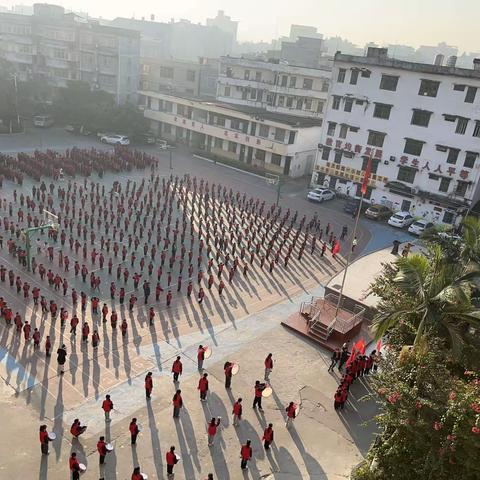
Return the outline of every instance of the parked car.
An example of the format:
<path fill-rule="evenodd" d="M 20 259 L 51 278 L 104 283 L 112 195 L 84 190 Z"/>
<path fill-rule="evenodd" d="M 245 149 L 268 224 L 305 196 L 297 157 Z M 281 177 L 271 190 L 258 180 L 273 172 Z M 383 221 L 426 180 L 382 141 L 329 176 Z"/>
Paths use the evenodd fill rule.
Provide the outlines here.
<path fill-rule="evenodd" d="M 160 139 L 156 140 L 156 145 L 162 150 L 167 150 L 171 148 L 174 148 L 174 146 L 168 144 L 166 140 L 165 140 Z"/>
<path fill-rule="evenodd" d="M 394 214 L 389 218 L 388 223 L 390 225 L 399 228 L 407 227 L 413 223 L 414 222 L 414 218 L 409 212 L 405 211 L 401 211 Z"/>
<path fill-rule="evenodd" d="M 40 115 L 35 115 L 33 118 L 33 122 L 34 126 L 42 128 L 46 128 L 50 127 L 54 124 L 54 120 L 52 116 L 47 114 L 44 114 Z"/>
<path fill-rule="evenodd" d="M 128 137 L 124 135 L 108 134 L 101 137 L 101 142 L 113 145 L 129 145 L 130 141 Z"/>
<path fill-rule="evenodd" d="M 321 187 L 320 187 L 310 191 L 307 195 L 307 199 L 313 201 L 318 202 L 322 202 L 328 200 L 334 199 L 335 197 L 335 192 L 329 189 Z"/>
<path fill-rule="evenodd" d="M 433 227 L 434 223 L 433 222 L 429 222 L 421 219 L 421 220 L 414 221 L 408 228 L 408 232 L 412 233 L 412 234 L 420 236 L 421 235 L 427 230 Z"/>
<path fill-rule="evenodd" d="M 384 219 L 390 217 L 392 214 L 392 210 L 387 207 L 383 205 L 377 204 L 369 207 L 365 212 L 365 216 L 368 218 L 376 220 Z"/>
<path fill-rule="evenodd" d="M 70 133 L 83 135 L 87 136 L 92 134 L 92 132 L 87 129 L 84 125 L 72 124 L 68 124 L 70 125 L 66 125 L 65 130 Z"/>

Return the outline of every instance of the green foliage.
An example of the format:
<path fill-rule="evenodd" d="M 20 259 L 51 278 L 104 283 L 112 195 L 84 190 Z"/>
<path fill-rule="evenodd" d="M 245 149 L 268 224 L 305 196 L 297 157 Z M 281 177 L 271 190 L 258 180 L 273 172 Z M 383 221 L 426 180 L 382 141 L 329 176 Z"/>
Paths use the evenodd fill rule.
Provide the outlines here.
<path fill-rule="evenodd" d="M 424 336 L 416 348 L 403 348 L 393 345 L 384 357 L 381 370 L 372 381 L 381 412 L 376 418 L 384 433 L 371 449 L 368 458 L 369 465 L 374 459 L 378 467 L 372 471 L 365 467 L 358 470 L 353 477 L 357 480 L 412 480 L 420 478 L 442 480 L 446 479 L 471 480 L 480 478 L 480 465 L 477 460 L 477 453 L 480 447 L 480 382 L 474 372 L 464 372 L 459 376 L 443 342 L 434 337 Z"/>

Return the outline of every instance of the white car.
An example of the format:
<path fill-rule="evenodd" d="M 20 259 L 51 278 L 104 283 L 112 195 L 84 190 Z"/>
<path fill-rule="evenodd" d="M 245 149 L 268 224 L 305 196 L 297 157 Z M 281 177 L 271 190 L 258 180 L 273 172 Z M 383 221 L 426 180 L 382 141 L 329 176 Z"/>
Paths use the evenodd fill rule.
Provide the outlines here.
<path fill-rule="evenodd" d="M 123 135 L 105 135 L 100 138 L 102 143 L 105 143 L 113 145 L 129 145 L 130 141 L 128 137 Z"/>
<path fill-rule="evenodd" d="M 329 189 L 325 188 L 316 188 L 308 193 L 307 195 L 307 199 L 313 201 L 318 202 L 322 202 L 328 200 L 334 199 L 335 197 L 335 192 Z"/>
<path fill-rule="evenodd" d="M 414 218 L 409 212 L 405 211 L 401 211 L 394 214 L 389 218 L 388 223 L 390 225 L 399 228 L 407 227 L 408 226 L 414 222 Z"/>
<path fill-rule="evenodd" d="M 417 220 L 410 225 L 408 229 L 408 232 L 419 236 L 423 234 L 426 230 L 431 228 L 435 225 L 434 224 L 433 222 L 429 222 L 425 220 Z"/>

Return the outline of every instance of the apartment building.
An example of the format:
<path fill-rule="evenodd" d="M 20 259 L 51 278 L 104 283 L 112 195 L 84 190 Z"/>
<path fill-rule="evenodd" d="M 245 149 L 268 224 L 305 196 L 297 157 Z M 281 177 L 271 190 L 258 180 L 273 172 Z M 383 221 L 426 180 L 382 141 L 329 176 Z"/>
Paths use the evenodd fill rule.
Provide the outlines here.
<path fill-rule="evenodd" d="M 130 30 L 101 25 L 95 21 L 82 18 L 73 13 L 65 13 L 64 7 L 47 4 L 34 4 L 33 15 L 24 15 L 0 11 L 0 56 L 13 64 L 20 80 L 43 77 L 55 86 L 65 86 L 68 80 L 82 80 L 87 82 L 94 88 L 104 90 L 114 95 L 118 103 L 135 102 L 138 88 L 140 39 L 138 32 Z"/>
<path fill-rule="evenodd" d="M 200 97 L 210 97 L 214 98 L 216 94 L 216 86 L 219 68 L 219 59 L 214 59 L 200 58 L 197 62 L 166 59 L 157 57 L 153 58 L 141 58 L 140 90 L 161 91 L 169 93 L 177 93 Z"/>
<path fill-rule="evenodd" d="M 279 61 L 265 61 L 225 56 L 221 58 L 220 71 L 217 86 L 217 100 L 228 103 L 262 109 L 271 112 L 302 117 L 322 119 L 327 100 L 331 73 L 331 67 L 326 63 L 322 68 L 311 68 L 292 65 Z"/>
<path fill-rule="evenodd" d="M 395 210 L 409 211 L 416 216 L 441 223 L 453 224 L 479 200 L 480 138 L 480 60 L 475 60 L 471 69 L 457 68 L 453 57 L 444 66 L 442 57 L 437 58 L 435 64 L 421 64 L 389 58 L 387 49 L 369 48 L 366 56 L 347 55 L 339 53 L 335 54 L 332 82 L 317 159 L 312 179 L 312 185 L 325 185 L 350 196 L 359 197 L 362 177 L 370 156 L 373 160 L 372 174 L 366 198 L 369 202 L 385 204 Z"/>
<path fill-rule="evenodd" d="M 313 168 L 318 140 L 321 134 L 321 119 L 308 117 L 304 118 L 269 112 L 262 109 L 239 105 L 231 105 L 220 102 L 182 95 L 143 90 L 139 92 L 140 102 L 144 109 L 145 117 L 151 121 L 151 130 L 164 139 L 189 145 L 193 149 L 215 158 L 234 160 L 255 166 L 265 172 L 295 177 L 309 174 Z"/>

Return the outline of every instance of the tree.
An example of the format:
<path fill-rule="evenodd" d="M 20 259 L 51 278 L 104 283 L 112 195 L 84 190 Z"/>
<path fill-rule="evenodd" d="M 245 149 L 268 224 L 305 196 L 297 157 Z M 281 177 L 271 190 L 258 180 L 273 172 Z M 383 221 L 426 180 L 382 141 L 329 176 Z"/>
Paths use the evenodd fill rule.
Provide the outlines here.
<path fill-rule="evenodd" d="M 381 300 L 373 324 L 373 328 L 377 338 L 381 338 L 398 324 L 404 324 L 415 332 L 414 345 L 418 344 L 423 335 L 428 332 L 446 340 L 448 345 L 458 357 L 461 355 L 469 328 L 480 328 L 480 311 L 472 303 L 472 292 L 480 277 L 480 270 L 477 263 L 452 262 L 439 246 L 431 245 L 426 254 L 413 254 L 405 258 L 399 258 L 388 273 L 388 278 L 375 281 L 370 290 L 380 296 Z M 387 282 L 390 283 L 388 290 L 383 288 Z"/>
<path fill-rule="evenodd" d="M 427 335 L 422 337 L 415 349 L 401 349 L 402 345 L 393 343 L 383 359 L 379 373 L 374 377 L 373 385 L 380 412 L 375 419 L 381 427 L 383 432 L 371 448 L 366 463 L 352 476 L 356 480 L 416 480 L 420 478 L 442 480 L 472 480 L 480 478 L 480 465 L 477 459 L 480 442 L 480 380 L 475 372 L 467 371 L 458 376 L 442 340 Z"/>

